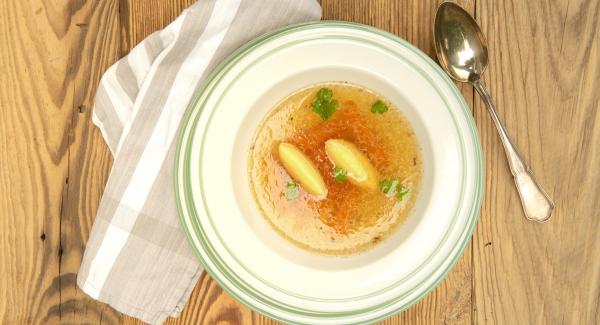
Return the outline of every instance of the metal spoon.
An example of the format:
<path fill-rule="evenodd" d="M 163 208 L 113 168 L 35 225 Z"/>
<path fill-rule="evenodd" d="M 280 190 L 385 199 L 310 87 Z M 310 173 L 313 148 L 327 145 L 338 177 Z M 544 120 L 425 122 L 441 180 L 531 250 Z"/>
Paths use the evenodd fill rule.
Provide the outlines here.
<path fill-rule="evenodd" d="M 434 32 L 434 40 L 436 52 L 440 64 L 452 78 L 458 81 L 471 83 L 486 104 L 497 129 L 501 140 L 504 147 L 522 204 L 525 215 L 527 219 L 539 222 L 543 222 L 549 219 L 554 208 L 554 204 L 535 179 L 527 163 L 520 155 L 509 137 L 503 124 L 496 113 L 495 107 L 481 77 L 487 66 L 488 58 L 486 39 L 475 20 L 463 9 L 459 5 L 449 2 L 444 2 L 438 7 L 435 19 Z"/>

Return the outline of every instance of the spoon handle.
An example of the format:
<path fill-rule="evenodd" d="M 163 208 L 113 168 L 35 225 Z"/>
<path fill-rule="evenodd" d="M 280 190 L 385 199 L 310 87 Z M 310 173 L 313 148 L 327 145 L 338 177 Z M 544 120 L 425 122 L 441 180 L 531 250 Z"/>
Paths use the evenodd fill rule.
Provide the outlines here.
<path fill-rule="evenodd" d="M 511 172 L 514 177 L 516 186 L 520 197 L 526 218 L 533 221 L 543 222 L 549 219 L 554 208 L 553 202 L 537 182 L 534 177 L 526 161 L 522 159 L 517 149 L 509 137 L 503 124 L 496 113 L 495 106 L 485 85 L 481 79 L 473 82 L 474 87 L 480 95 L 487 106 L 489 112 L 498 132 L 507 156 Z"/>

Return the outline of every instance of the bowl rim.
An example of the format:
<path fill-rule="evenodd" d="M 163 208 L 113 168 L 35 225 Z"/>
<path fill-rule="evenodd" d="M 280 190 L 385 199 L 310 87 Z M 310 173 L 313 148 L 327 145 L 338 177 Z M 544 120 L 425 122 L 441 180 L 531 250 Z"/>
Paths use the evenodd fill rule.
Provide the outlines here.
<path fill-rule="evenodd" d="M 192 231 L 186 224 L 183 210 L 188 208 L 186 193 L 181 193 L 180 167 L 185 135 L 185 125 L 198 105 L 201 98 L 219 82 L 218 77 L 227 72 L 226 68 L 234 63 L 255 48 L 279 36 L 286 35 L 296 31 L 326 27 L 346 28 L 369 32 L 382 36 L 406 48 L 420 57 L 440 75 L 457 100 L 462 109 L 469 127 L 474 147 L 474 158 L 477 162 L 475 177 L 475 192 L 465 228 L 457 239 L 457 247 L 452 248 L 449 255 L 443 258 L 442 265 L 452 258 L 445 270 L 424 291 L 408 302 L 378 317 L 369 318 L 369 322 L 384 319 L 409 307 L 417 302 L 434 289 L 455 265 L 469 242 L 481 208 L 483 192 L 483 177 L 484 173 L 482 151 L 476 125 L 465 101 L 454 84 L 431 58 L 406 41 L 401 39 L 394 35 L 366 25 L 339 21 L 317 21 L 290 25 L 260 36 L 242 46 L 225 59 L 207 78 L 202 87 L 198 89 L 188 106 L 180 127 L 175 156 L 174 175 L 174 182 L 176 201 L 179 217 L 187 239 L 204 268 L 221 287 L 243 304 L 256 311 L 278 320 L 290 323 L 290 319 L 279 317 L 241 297 L 225 284 L 216 272 L 204 262 L 199 248 L 192 244 Z M 237 280 L 228 279 L 237 290 L 245 293 L 253 299 L 285 313 L 292 313 L 297 316 L 302 315 L 310 317 L 347 317 L 359 315 L 382 308 L 407 295 L 412 291 L 420 289 L 421 284 L 417 285 L 404 295 L 381 303 L 358 310 L 339 312 L 313 312 L 291 308 L 282 308 L 281 303 L 273 304 L 264 301 L 250 290 L 236 285 Z M 431 274 L 420 283 L 429 279 Z M 198 215 L 195 211 L 191 215 Z"/>

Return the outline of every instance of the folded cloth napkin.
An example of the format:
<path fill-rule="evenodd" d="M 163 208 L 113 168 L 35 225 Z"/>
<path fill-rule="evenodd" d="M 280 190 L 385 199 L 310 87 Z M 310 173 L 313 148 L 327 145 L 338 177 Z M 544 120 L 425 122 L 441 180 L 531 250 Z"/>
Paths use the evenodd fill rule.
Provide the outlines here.
<path fill-rule="evenodd" d="M 321 7 L 313 0 L 201 0 L 184 11 L 177 19 L 164 29 L 151 35 L 134 48 L 129 54 L 110 67 L 101 80 L 95 99 L 92 120 L 100 130 L 114 157 L 114 163 L 90 235 L 77 279 L 78 286 L 91 297 L 109 304 L 119 311 L 152 324 L 160 324 L 169 316 L 177 316 L 185 304 L 202 270 L 179 225 L 172 181 L 172 171 L 177 131 L 185 110 L 194 92 L 216 66 L 239 46 L 262 33 L 287 24 L 320 19 Z"/>

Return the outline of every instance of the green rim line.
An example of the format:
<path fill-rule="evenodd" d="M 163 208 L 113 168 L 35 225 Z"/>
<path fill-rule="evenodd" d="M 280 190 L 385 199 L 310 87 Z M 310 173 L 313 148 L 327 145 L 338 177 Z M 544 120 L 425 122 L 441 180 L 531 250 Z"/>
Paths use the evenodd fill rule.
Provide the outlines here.
<path fill-rule="evenodd" d="M 224 73 L 228 71 L 235 62 L 241 59 L 241 55 L 247 53 L 252 49 L 263 44 L 264 40 L 270 40 L 276 36 L 281 36 L 286 35 L 292 32 L 318 27 L 347 27 L 375 33 L 385 37 L 403 45 L 413 52 L 425 59 L 425 61 L 437 71 L 450 87 L 450 89 L 462 107 L 467 119 L 467 123 L 470 127 L 474 142 L 475 148 L 475 157 L 479 163 L 477 176 L 476 191 L 470 217 L 466 220 L 471 222 L 458 239 L 463 242 L 456 253 L 452 254 L 456 248 L 450 251 L 450 255 L 439 264 L 444 265 L 450 258 L 454 258 L 440 277 L 434 281 L 432 285 L 424 291 L 416 298 L 402 306 L 391 311 L 385 315 L 380 316 L 376 319 L 383 319 L 390 315 L 405 309 L 419 300 L 439 283 L 456 263 L 469 240 L 479 213 L 483 188 L 482 176 L 483 172 L 483 162 L 481 158 L 481 147 L 472 117 L 467 109 L 463 98 L 457 91 L 454 85 L 445 74 L 441 73 L 438 67 L 433 63 L 429 57 L 417 50 L 411 45 L 391 34 L 366 26 L 341 22 L 318 22 L 316 23 L 307 23 L 290 26 L 262 36 L 247 44 L 236 51 L 217 68 L 208 78 L 208 82 L 196 93 L 189 106 L 184 117 L 184 121 L 189 121 L 189 117 L 197 110 L 200 98 L 210 90 L 206 97 L 209 98 L 214 86 L 222 79 Z M 180 160 L 183 141 L 188 131 L 193 132 L 196 128 L 198 120 L 202 114 L 204 107 L 201 107 L 197 117 L 190 129 L 189 124 L 181 129 L 175 158 L 176 160 L 174 177 L 175 177 L 177 204 L 180 217 L 186 236 L 191 243 L 193 244 L 192 235 L 186 224 L 184 217 L 184 207 L 181 199 L 180 186 L 180 172 L 179 168 L 181 164 Z M 208 257 L 217 269 L 223 271 L 219 264 L 223 264 L 221 260 L 214 252 L 214 248 L 210 244 L 206 242 L 204 233 L 197 222 L 198 215 L 193 204 L 190 205 L 188 197 L 189 191 L 189 187 L 184 176 L 185 199 L 188 210 L 191 205 L 194 211 L 189 215 L 197 217 L 190 220 L 197 239 L 203 246 Z M 258 311 L 278 320 L 289 321 L 280 317 L 278 317 L 263 309 L 256 307 L 249 301 L 242 299 L 229 288 L 217 275 L 206 263 L 203 263 L 209 274 L 227 291 L 253 309 Z M 253 293 L 258 296 L 252 297 L 262 303 L 275 309 L 286 310 L 295 314 L 306 314 L 295 308 L 283 308 L 280 304 L 272 302 L 272 299 L 260 299 L 261 293 Z M 238 281 L 227 276 L 234 276 L 235 273 L 230 270 L 223 274 L 233 286 L 251 297 L 254 290 L 248 290 L 248 285 L 241 285 Z M 400 297 L 386 304 L 388 306 L 394 303 L 418 289 L 421 283 Z M 316 312 L 312 311 L 305 315 L 334 316 L 329 312 Z M 355 310 L 338 313 L 341 315 L 353 315 L 360 316 L 360 311 Z M 190 153 L 188 149 L 183 161 L 184 167 L 188 167 Z M 202 255 L 196 246 L 192 244 L 193 249 L 202 262 L 204 262 Z M 364 309 L 370 311 L 386 307 L 381 304 Z M 227 246 L 222 243 L 224 247 L 239 264 L 244 267 L 231 252 Z M 262 279 L 254 277 L 266 285 L 270 285 Z M 431 79 L 425 74 L 423 74 L 431 84 Z M 183 168 L 184 173 L 189 171 L 189 168 Z M 190 139 L 185 147 L 189 149 Z M 216 235 L 222 240 L 218 232 L 215 230 Z M 464 148 L 464 143 L 461 136 L 461 143 Z M 344 300 L 354 300 L 357 298 L 349 298 Z M 445 102 L 447 98 L 440 96 Z M 456 217 L 452 224 L 455 225 Z M 418 272 L 421 266 L 414 272 Z M 254 275 L 246 269 L 250 275 Z M 381 47 L 381 44 L 374 44 Z M 219 80 L 215 79 L 220 75 Z M 463 163 L 463 170 L 466 168 Z M 427 277 L 424 282 L 430 279 Z M 186 174 L 188 180 L 190 176 Z M 208 213 L 211 224 L 210 214 Z M 365 41 L 363 38 L 359 41 Z M 454 120 L 455 116 L 451 114 Z M 231 82 L 235 83 L 236 79 Z M 271 50 L 268 54 L 275 50 Z M 206 210 L 208 208 L 205 203 Z M 206 251 L 207 247 L 210 251 Z M 386 290 L 386 288 L 379 290 Z"/>
<path fill-rule="evenodd" d="M 271 288 L 291 296 L 307 300 L 327 302 L 336 302 L 353 301 L 358 299 L 362 299 L 378 295 L 382 292 L 388 291 L 390 287 L 397 287 L 400 283 L 409 278 L 422 269 L 423 265 L 427 264 L 439 249 L 449 234 L 452 227 L 448 230 L 438 245 L 423 263 L 415 270 L 400 280 L 386 288 L 381 289 L 368 295 L 341 299 L 322 299 L 314 297 L 303 296 L 289 292 L 269 283 L 249 270 L 233 253 L 226 244 L 222 237 L 217 230 L 213 221 L 208 204 L 203 199 L 203 204 L 212 227 L 224 248 L 235 261 L 249 274 Z M 377 43 L 368 41 L 357 37 L 343 37 L 337 35 L 333 36 L 323 36 L 286 43 L 276 48 L 271 50 L 247 65 L 229 84 L 219 98 L 215 106 L 219 106 L 220 101 L 234 83 L 245 74 L 245 72 L 255 64 L 276 52 L 294 45 L 300 43 L 321 39 L 347 39 L 366 42 L 385 50 L 394 55 L 395 53 Z M 454 212 L 455 217 L 453 221 L 452 226 L 456 223 L 456 218 L 464 200 L 464 190 Z M 222 268 L 228 269 L 232 277 L 234 272 L 228 267 L 223 262 L 216 253 L 214 254 Z M 200 225 L 195 221 L 193 222 L 197 232 L 202 233 L 202 237 L 206 237 Z M 191 128 L 192 132 L 197 129 L 197 125 L 199 118 L 198 116 Z M 188 150 L 184 164 L 186 168 L 191 154 Z M 209 118 L 206 124 L 209 125 L 216 110 L 213 110 L 210 114 Z M 416 66 L 410 62 L 403 60 L 424 75 L 422 71 Z M 223 73 L 227 73 L 237 61 L 233 61 Z M 190 205 L 194 215 L 199 215 L 194 205 Z M 463 138 L 460 138 L 462 147 L 460 148 L 464 159 L 464 153 L 462 150 L 464 146 Z M 204 141 L 202 141 L 201 148 L 201 161 L 203 156 Z M 450 114 L 457 130 L 458 128 L 455 117 Z M 211 89 L 205 97 L 210 98 L 214 89 Z M 205 139 L 208 128 L 206 128 L 201 138 Z M 217 251 L 207 242 L 211 252 Z M 201 188 L 202 196 L 206 197 L 203 186 Z M 448 103 L 440 93 L 440 98 L 442 98 L 448 107 Z M 204 111 L 204 102 L 200 107 L 200 111 Z M 461 187 L 464 188 L 464 179 L 463 177 Z M 244 286 L 251 287 L 242 280 L 239 280 L 246 285 Z M 427 78 L 431 85 L 433 80 Z M 465 169 L 463 164 L 463 175 Z M 190 178 L 186 177 L 189 183 Z M 215 82 L 218 84 L 220 79 Z M 398 58 L 403 59 L 403 58 L 396 56 Z"/>
<path fill-rule="evenodd" d="M 221 244 L 233 259 L 249 274 L 271 288 L 291 296 L 306 300 L 325 302 L 343 302 L 352 301 L 369 298 L 390 290 L 396 287 L 412 276 L 420 271 L 439 251 L 445 241 L 456 223 L 458 213 L 464 202 L 464 177 L 461 184 L 461 196 L 455 207 L 453 222 L 437 245 L 424 261 L 413 271 L 401 279 L 385 288 L 372 292 L 367 295 L 338 299 L 323 299 L 315 297 L 304 296 L 287 291 L 272 284 L 257 275 L 246 267 L 235 255 L 225 242 L 215 226 L 209 206 L 205 200 L 202 200 L 207 217 Z M 277 52 L 294 45 L 322 39 L 345 39 L 369 43 L 393 54 L 390 50 L 381 46 L 377 43 L 355 37 L 347 36 L 326 36 L 324 35 L 308 39 L 308 38 L 286 43 L 276 48 L 272 49 L 250 63 L 232 80 L 221 94 L 215 104 L 215 107 L 219 107 L 219 104 L 226 93 L 228 93 L 231 86 L 237 82 L 251 67 Z M 212 110 L 206 123 L 207 127 L 203 130 L 201 146 L 200 161 L 204 155 L 204 148 L 206 136 L 213 116 L 216 110 Z M 235 273 L 222 260 L 217 254 L 214 254 L 222 268 L 228 269 L 231 277 Z M 185 170 L 189 170 L 187 164 L 192 153 L 187 150 L 185 161 L 184 159 Z M 199 115 L 191 128 L 192 132 L 196 131 L 199 121 Z M 464 141 L 460 137 L 461 147 L 461 158 L 464 158 Z M 200 225 L 196 222 L 194 222 L 198 232 L 202 232 L 204 238 L 205 236 Z M 420 72 L 417 66 L 408 61 L 404 61 L 415 69 Z M 190 205 L 194 215 L 199 215 L 194 205 Z M 451 114 L 456 130 L 459 130 L 455 117 Z M 202 197 L 206 197 L 204 186 L 200 186 Z M 213 88 L 205 95 L 208 98 L 212 97 Z M 207 242 L 212 252 L 216 252 L 215 248 Z M 438 93 L 448 107 L 449 105 L 445 98 Z M 200 105 L 200 111 L 204 111 L 205 103 Z M 239 279 L 245 286 L 250 287 L 243 279 Z M 191 178 L 186 176 L 186 183 L 191 183 Z M 465 174 L 465 165 L 463 164 L 463 174 Z M 233 61 L 229 68 L 235 65 Z M 226 73 L 231 69 L 228 69 L 223 72 Z M 202 174 L 202 169 L 200 166 L 200 174 Z M 222 80 L 218 79 L 217 84 Z M 427 79 L 432 83 L 428 77 Z"/>

